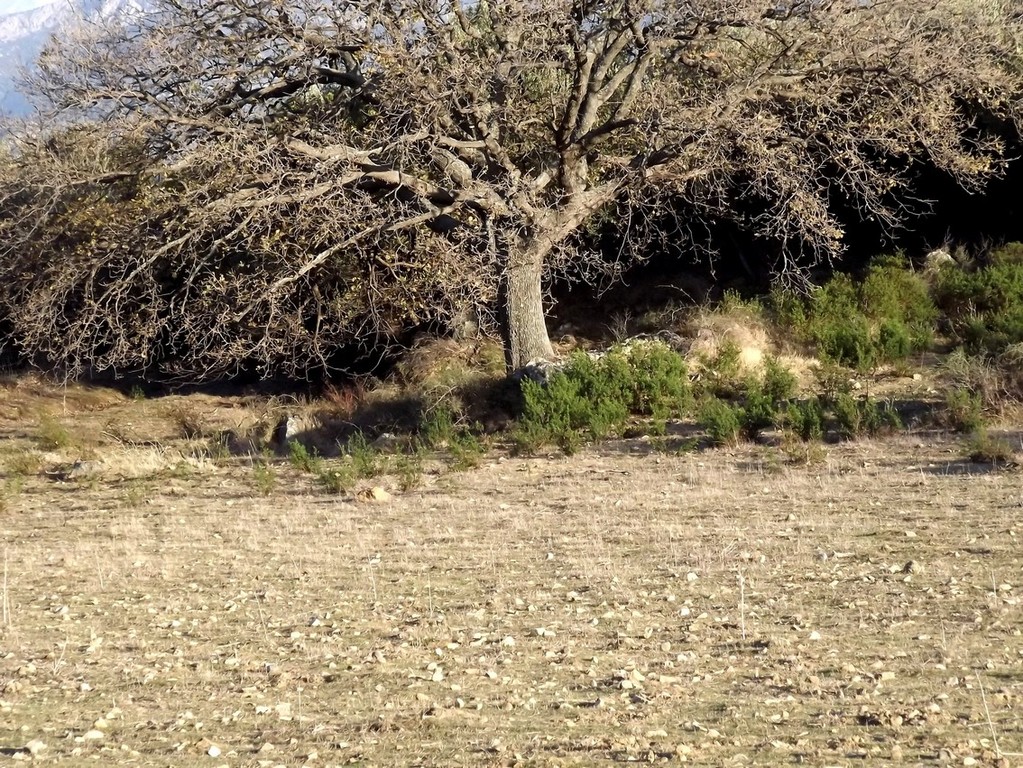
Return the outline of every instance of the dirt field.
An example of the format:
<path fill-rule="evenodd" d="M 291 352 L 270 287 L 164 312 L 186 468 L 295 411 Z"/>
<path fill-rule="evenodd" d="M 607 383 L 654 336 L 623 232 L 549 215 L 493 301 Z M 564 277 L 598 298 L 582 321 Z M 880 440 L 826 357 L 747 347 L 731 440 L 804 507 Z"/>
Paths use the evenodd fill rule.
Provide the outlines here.
<path fill-rule="evenodd" d="M 632 761 L 710 765 L 1023 765 L 1023 479 L 1018 471 L 992 471 L 962 462 L 954 439 L 931 435 L 829 446 L 824 464 L 792 468 L 768 446 L 684 454 L 654 453 L 644 441 L 615 443 L 569 458 L 519 459 L 492 453 L 477 470 L 427 475 L 420 489 L 400 494 L 389 477 L 379 482 L 395 496 L 379 504 L 327 493 L 282 461 L 272 489 L 260 488 L 247 459 L 172 461 L 167 447 L 96 437 L 150 418 L 157 405 L 110 396 L 72 402 L 69 444 L 47 452 L 36 432 L 57 429 L 29 416 L 8 390 L 0 409 L 4 493 L 0 515 L 3 570 L 0 639 L 0 760 L 91 765 L 215 766 L 588 765 Z M 52 468 L 75 459 L 75 439 L 96 440 L 94 469 L 79 479 Z"/>

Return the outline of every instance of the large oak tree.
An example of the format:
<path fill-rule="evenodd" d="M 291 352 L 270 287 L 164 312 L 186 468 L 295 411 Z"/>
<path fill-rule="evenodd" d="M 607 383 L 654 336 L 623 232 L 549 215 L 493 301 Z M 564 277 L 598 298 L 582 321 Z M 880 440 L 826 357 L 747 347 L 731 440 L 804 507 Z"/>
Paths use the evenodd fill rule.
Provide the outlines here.
<path fill-rule="evenodd" d="M 580 234 L 609 213 L 627 217 L 670 201 L 704 217 L 744 217 L 739 223 L 783 244 L 792 264 L 837 254 L 843 233 L 832 212 L 835 201 L 892 225 L 906 214 L 906 187 L 920 163 L 942 170 L 971 187 L 1003 169 L 1003 132 L 1020 121 L 1022 14 L 1010 0 L 339 0 L 157 0 L 152 11 L 113 23 L 88 25 L 48 47 L 31 84 L 57 128 L 55 135 L 21 135 L 18 170 L 5 177 L 7 293 L 26 345 L 55 355 L 73 336 L 101 348 L 108 364 L 129 364 L 140 344 L 170 340 L 216 369 L 248 356 L 267 361 L 290 354 L 297 364 L 325 354 L 323 347 L 345 334 L 372 333 L 428 315 L 430 302 L 449 311 L 497 306 L 511 368 L 552 354 L 543 308 L 550 269 L 568 264 L 578 271 L 600 256 L 583 250 Z M 74 248 L 49 231 L 89 212 Z M 47 263 L 45 278 L 26 276 L 26 265 Z"/>

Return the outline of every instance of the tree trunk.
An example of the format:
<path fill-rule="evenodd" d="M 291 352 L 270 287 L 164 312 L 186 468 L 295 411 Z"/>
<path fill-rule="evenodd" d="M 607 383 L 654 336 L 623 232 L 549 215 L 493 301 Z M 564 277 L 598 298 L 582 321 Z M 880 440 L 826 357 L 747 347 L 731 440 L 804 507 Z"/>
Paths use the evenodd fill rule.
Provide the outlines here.
<path fill-rule="evenodd" d="M 509 260 L 503 285 L 505 358 L 509 371 L 514 371 L 533 361 L 553 359 L 554 354 L 547 328 L 543 301 L 542 278 L 545 257 L 548 250 L 535 243 L 516 249 Z"/>

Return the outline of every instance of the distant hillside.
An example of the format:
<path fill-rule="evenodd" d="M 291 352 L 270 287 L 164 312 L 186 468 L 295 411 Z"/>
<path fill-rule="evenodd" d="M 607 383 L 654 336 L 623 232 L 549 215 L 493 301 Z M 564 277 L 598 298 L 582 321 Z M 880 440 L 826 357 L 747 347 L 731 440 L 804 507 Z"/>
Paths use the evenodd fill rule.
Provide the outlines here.
<path fill-rule="evenodd" d="M 32 64 L 47 41 L 53 36 L 85 19 L 109 18 L 130 8 L 134 9 L 140 7 L 135 0 L 57 0 L 34 9 L 0 16 L 0 114 L 23 115 L 30 109 L 26 97 L 17 91 L 15 82 L 21 69 Z"/>

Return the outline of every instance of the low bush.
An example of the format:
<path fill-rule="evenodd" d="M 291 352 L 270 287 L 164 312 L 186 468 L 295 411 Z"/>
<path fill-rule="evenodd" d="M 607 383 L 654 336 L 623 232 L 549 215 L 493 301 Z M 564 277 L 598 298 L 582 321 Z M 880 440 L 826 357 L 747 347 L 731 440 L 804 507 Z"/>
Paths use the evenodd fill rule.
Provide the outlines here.
<path fill-rule="evenodd" d="M 763 430 L 774 425 L 778 419 L 775 400 L 759 384 L 752 384 L 747 390 L 743 403 L 737 407 L 737 414 L 739 418 L 742 437 L 747 440 L 755 440 Z"/>
<path fill-rule="evenodd" d="M 396 475 L 399 489 L 403 492 L 408 492 L 418 487 L 422 482 L 424 470 L 424 461 L 423 450 L 420 448 L 412 452 L 399 454 L 395 459 L 393 466 L 393 470 Z"/>
<path fill-rule="evenodd" d="M 475 468 L 479 466 L 486 452 L 486 447 L 477 435 L 470 431 L 464 430 L 456 434 L 449 446 L 452 458 L 452 468 L 458 471 L 462 471 Z"/>
<path fill-rule="evenodd" d="M 36 441 L 39 447 L 48 450 L 56 450 L 72 446 L 75 442 L 69 431 L 60 421 L 47 413 L 40 417 L 36 435 Z"/>
<path fill-rule="evenodd" d="M 425 447 L 433 449 L 442 447 L 448 444 L 455 432 L 455 414 L 451 407 L 442 402 L 436 404 L 421 415 L 418 432 L 420 440 Z"/>
<path fill-rule="evenodd" d="M 761 383 L 762 390 L 773 402 L 778 403 L 789 400 L 795 395 L 798 388 L 798 380 L 794 373 L 786 367 L 773 355 L 764 356 Z"/>
<path fill-rule="evenodd" d="M 354 471 L 354 467 L 349 463 L 333 463 L 329 465 L 321 463 L 314 472 L 316 478 L 320 485 L 330 493 L 341 494 L 350 492 L 355 486 L 357 478 Z"/>
<path fill-rule="evenodd" d="M 261 495 L 268 496 L 272 494 L 276 486 L 277 478 L 273 465 L 265 461 L 259 461 L 253 465 L 253 477 L 257 492 Z"/>
<path fill-rule="evenodd" d="M 950 333 L 971 353 L 999 354 L 1012 344 L 1023 342 L 1023 262 L 1018 257 L 1018 251 L 1023 251 L 1023 244 L 1011 244 L 990 254 L 985 265 L 972 269 L 956 266 L 941 270 L 935 288 L 936 301 L 948 319 Z"/>
<path fill-rule="evenodd" d="M 858 283 L 848 274 L 837 274 L 806 297 L 775 290 L 770 303 L 778 321 L 784 324 L 802 341 L 813 344 L 822 360 L 861 370 L 869 370 L 880 364 L 902 361 L 912 353 L 928 348 L 933 342 L 937 311 L 925 280 L 911 270 L 906 262 L 898 257 L 882 257 L 872 264 L 862 282 Z"/>
<path fill-rule="evenodd" d="M 1011 445 L 1006 439 L 991 435 L 986 429 L 980 428 L 972 434 L 967 444 L 967 455 L 970 460 L 976 463 L 1001 464 L 1010 464 L 1014 459 L 1014 452 Z"/>
<path fill-rule="evenodd" d="M 384 467 L 380 455 L 376 449 L 371 446 L 362 431 L 357 431 L 340 447 L 343 455 L 347 456 L 351 464 L 352 470 L 357 478 L 371 478 L 383 473 Z"/>
<path fill-rule="evenodd" d="M 632 342 L 613 349 L 598 358 L 580 351 L 575 353 L 563 368 L 550 374 L 545 383 L 526 379 L 522 383 L 523 408 L 513 439 L 520 450 L 532 451 L 545 444 L 556 444 L 569 454 L 578 448 L 581 433 L 594 440 L 622 433 L 631 416 L 647 416 L 659 421 L 680 416 L 692 409 L 692 397 L 685 360 L 678 354 L 660 342 Z"/>
<path fill-rule="evenodd" d="M 784 424 L 791 433 L 804 442 L 822 440 L 824 433 L 825 415 L 823 406 L 819 398 L 814 397 L 803 401 L 791 401 L 787 404 L 783 418 Z"/>
<path fill-rule="evenodd" d="M 828 455 L 827 450 L 821 442 L 809 441 L 790 431 L 786 431 L 781 442 L 780 450 L 790 464 L 805 466 L 812 466 L 824 463 Z"/>
<path fill-rule="evenodd" d="M 741 357 L 742 349 L 733 339 L 726 339 L 714 350 L 713 354 L 699 354 L 698 359 L 701 376 L 700 393 L 707 397 L 729 398 L 737 396 L 742 390 L 745 380 Z"/>
<path fill-rule="evenodd" d="M 288 459 L 291 466 L 298 470 L 306 473 L 315 474 L 321 470 L 323 465 L 323 460 L 314 449 L 309 449 L 302 443 L 298 441 L 293 441 L 288 444 Z"/>
<path fill-rule="evenodd" d="M 837 397 L 834 404 L 834 414 L 840 431 L 846 438 L 857 438 L 866 435 L 872 436 L 893 432 L 902 428 L 901 418 L 891 403 L 881 403 L 869 397 L 860 399 L 848 394 L 842 394 Z"/>
<path fill-rule="evenodd" d="M 716 397 L 708 397 L 700 406 L 698 416 L 699 423 L 706 430 L 712 445 L 734 445 L 738 443 L 742 431 L 743 415 L 740 407 Z"/>
<path fill-rule="evenodd" d="M 947 392 L 945 400 L 945 420 L 948 426 L 958 432 L 973 433 L 982 428 L 984 423 L 983 402 L 980 394 L 963 388 L 956 388 Z"/>

